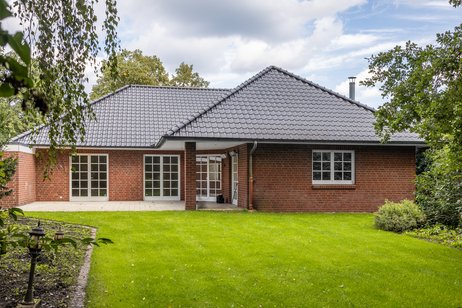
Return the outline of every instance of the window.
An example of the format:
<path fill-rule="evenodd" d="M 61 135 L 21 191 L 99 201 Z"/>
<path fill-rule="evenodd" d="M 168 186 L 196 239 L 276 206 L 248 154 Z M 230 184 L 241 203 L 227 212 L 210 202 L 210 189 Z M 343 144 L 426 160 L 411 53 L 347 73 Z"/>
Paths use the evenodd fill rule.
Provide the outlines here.
<path fill-rule="evenodd" d="M 107 200 L 108 196 L 107 155 L 79 155 L 81 154 L 71 156 L 71 200 Z"/>
<path fill-rule="evenodd" d="M 317 150 L 313 150 L 312 159 L 312 184 L 354 184 L 354 151 Z"/>
<path fill-rule="evenodd" d="M 196 158 L 196 199 L 200 201 L 212 201 L 216 200 L 216 196 L 222 193 L 221 181 L 222 175 L 222 157 L 214 155 L 197 155 Z"/>
<path fill-rule="evenodd" d="M 144 155 L 144 192 L 145 200 L 156 199 L 179 200 L 180 196 L 179 189 L 179 156 L 175 155 Z"/>

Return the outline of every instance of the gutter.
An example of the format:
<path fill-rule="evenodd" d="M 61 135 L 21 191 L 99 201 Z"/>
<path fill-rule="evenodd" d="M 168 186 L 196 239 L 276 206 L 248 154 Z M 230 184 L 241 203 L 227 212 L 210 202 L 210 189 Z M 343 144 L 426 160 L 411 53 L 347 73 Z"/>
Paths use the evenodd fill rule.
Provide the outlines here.
<path fill-rule="evenodd" d="M 253 186 L 254 182 L 253 173 L 253 154 L 257 148 L 258 142 L 256 141 L 254 141 L 254 143 L 249 153 L 249 204 L 248 209 L 252 211 L 253 209 Z"/>

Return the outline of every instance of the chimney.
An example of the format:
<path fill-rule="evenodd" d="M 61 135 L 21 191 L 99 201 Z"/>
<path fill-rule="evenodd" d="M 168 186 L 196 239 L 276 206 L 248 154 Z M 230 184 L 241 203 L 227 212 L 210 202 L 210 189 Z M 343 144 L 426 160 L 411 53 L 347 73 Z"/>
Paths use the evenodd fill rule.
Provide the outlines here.
<path fill-rule="evenodd" d="M 353 77 L 348 77 L 349 81 L 349 97 L 351 100 L 355 100 L 355 81 L 356 77 L 352 76 Z"/>

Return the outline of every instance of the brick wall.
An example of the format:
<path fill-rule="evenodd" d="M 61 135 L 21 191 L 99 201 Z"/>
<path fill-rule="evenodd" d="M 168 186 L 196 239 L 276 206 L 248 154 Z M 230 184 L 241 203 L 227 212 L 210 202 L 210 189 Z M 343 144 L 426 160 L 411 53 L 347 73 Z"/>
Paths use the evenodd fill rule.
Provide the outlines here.
<path fill-rule="evenodd" d="M 126 150 L 89 150 L 78 150 L 78 153 L 99 154 L 108 154 L 109 182 L 109 201 L 138 201 L 143 200 L 143 156 L 146 154 L 156 154 L 160 155 L 165 154 L 180 155 L 180 199 L 184 201 L 184 169 L 181 165 L 183 162 L 183 151 L 158 151 Z M 57 164 L 53 169 L 49 179 L 43 179 L 43 172 L 46 160 L 46 150 L 38 150 L 39 158 L 37 165 L 37 201 L 69 201 L 69 169 L 70 171 L 69 159 L 70 151 L 64 151 L 58 155 Z"/>
<path fill-rule="evenodd" d="M 415 187 L 415 149 L 411 147 L 347 147 L 276 145 L 264 145 L 260 144 L 254 154 L 254 204 L 256 209 L 266 211 L 350 211 L 354 212 L 373 211 L 387 199 L 397 201 L 407 198 L 413 200 Z M 317 188 L 312 186 L 311 163 L 312 149 L 334 149 L 355 150 L 356 182 L 354 186 L 338 186 L 334 187 L 322 186 Z"/>
<path fill-rule="evenodd" d="M 196 142 L 186 142 L 185 145 L 184 166 L 183 168 L 184 172 L 185 184 L 185 210 L 196 210 Z"/>
<path fill-rule="evenodd" d="M 13 156 L 17 158 L 17 164 L 16 171 L 11 182 L 7 186 L 13 189 L 12 194 L 1 199 L 0 200 L 0 206 L 5 207 L 12 207 L 29 203 L 36 200 L 36 184 L 35 180 L 36 176 L 35 157 L 34 154 L 19 152 L 5 152 L 5 157 Z"/>
<path fill-rule="evenodd" d="M 248 194 L 249 192 L 249 176 L 248 172 L 249 146 L 248 144 L 243 144 L 238 147 L 238 202 L 238 206 L 243 208 L 247 208 L 249 204 Z"/>

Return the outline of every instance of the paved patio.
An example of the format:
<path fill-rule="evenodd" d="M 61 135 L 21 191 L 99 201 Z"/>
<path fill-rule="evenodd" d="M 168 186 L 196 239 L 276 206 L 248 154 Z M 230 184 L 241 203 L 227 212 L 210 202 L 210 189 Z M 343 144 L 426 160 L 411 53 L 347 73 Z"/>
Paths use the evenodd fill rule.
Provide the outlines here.
<path fill-rule="evenodd" d="M 79 202 L 75 201 L 71 202 L 49 201 L 43 202 L 35 202 L 19 207 L 25 211 L 48 212 L 74 212 L 97 211 L 183 211 L 185 207 L 184 201 L 111 201 L 101 202 L 95 201 Z M 220 210 L 224 211 L 237 210 L 243 210 L 232 204 L 218 204 L 214 202 L 198 202 L 197 208 L 200 210 Z"/>
<path fill-rule="evenodd" d="M 113 201 L 99 202 L 95 201 L 91 202 L 62 202 L 58 201 L 54 202 L 50 201 L 46 202 L 35 202 L 19 207 L 25 211 L 49 212 L 50 211 L 76 212 L 89 211 L 165 211 L 169 210 L 176 211 L 180 211 L 184 210 L 184 201 L 128 201 Z"/>

